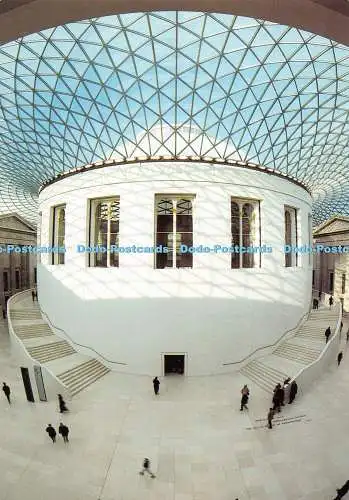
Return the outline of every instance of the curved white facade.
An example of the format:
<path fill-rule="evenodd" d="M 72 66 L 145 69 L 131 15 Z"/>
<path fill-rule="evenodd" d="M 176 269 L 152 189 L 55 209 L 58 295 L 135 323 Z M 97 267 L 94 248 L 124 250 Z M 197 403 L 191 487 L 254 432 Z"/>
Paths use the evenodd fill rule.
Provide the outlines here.
<path fill-rule="evenodd" d="M 51 214 L 53 206 L 66 204 L 65 221 L 65 265 L 51 265 L 50 254 L 42 254 L 38 270 L 38 287 L 41 307 L 55 326 L 65 331 L 75 342 L 92 348 L 110 361 L 126 364 L 115 368 L 131 373 L 162 375 L 163 371 L 163 354 L 180 353 L 186 355 L 185 375 L 202 375 L 224 373 L 233 369 L 223 363 L 237 362 L 259 347 L 274 343 L 285 331 L 294 327 L 308 308 L 311 291 L 312 266 L 308 254 L 299 254 L 297 267 L 285 267 L 283 248 L 285 240 L 284 206 L 297 208 L 297 245 L 309 245 L 309 216 L 311 212 L 311 197 L 303 188 L 283 178 L 244 168 L 201 163 L 159 162 L 105 167 L 67 177 L 45 188 L 40 194 L 41 230 L 40 245 L 51 245 Z M 118 268 L 89 268 L 87 254 L 76 252 L 77 245 L 88 245 L 89 205 L 91 199 L 116 196 L 120 198 L 120 246 L 154 246 L 155 198 L 159 194 L 193 195 L 193 246 L 231 245 L 231 216 L 230 205 L 232 197 L 259 200 L 261 245 L 272 246 L 272 253 L 261 254 L 261 267 L 246 269 L 231 269 L 231 255 L 227 253 L 196 253 L 193 258 L 193 268 L 154 269 L 154 254 L 120 253 Z"/>

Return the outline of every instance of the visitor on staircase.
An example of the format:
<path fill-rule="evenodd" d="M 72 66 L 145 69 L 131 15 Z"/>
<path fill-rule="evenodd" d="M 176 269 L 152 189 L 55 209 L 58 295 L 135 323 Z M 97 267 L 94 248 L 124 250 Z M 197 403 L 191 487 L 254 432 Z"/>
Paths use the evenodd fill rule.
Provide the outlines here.
<path fill-rule="evenodd" d="M 337 355 L 337 360 L 338 366 L 339 366 L 343 357 L 343 352 L 339 352 L 338 357 Z"/>
<path fill-rule="evenodd" d="M 280 412 L 281 410 L 281 406 L 284 399 L 284 392 L 282 388 L 280 383 L 276 385 L 276 386 L 274 389 L 274 393 L 272 401 L 273 403 L 273 410 L 276 411 Z"/>
<path fill-rule="evenodd" d="M 332 306 L 334 301 L 333 298 L 332 294 L 329 299 L 329 302 L 330 310 Z"/>
<path fill-rule="evenodd" d="M 329 325 L 328 327 L 325 331 L 326 343 L 326 345 L 328 341 L 331 334 L 331 330 Z"/>
<path fill-rule="evenodd" d="M 298 386 L 295 380 L 291 383 L 290 392 L 290 397 L 289 404 L 292 404 L 295 398 L 298 391 Z"/>
<path fill-rule="evenodd" d="M 289 402 L 290 396 L 290 392 L 291 386 L 290 382 L 291 380 L 288 376 L 288 378 L 284 380 L 284 386 L 283 384 L 284 394 L 284 402 L 287 403 Z"/>

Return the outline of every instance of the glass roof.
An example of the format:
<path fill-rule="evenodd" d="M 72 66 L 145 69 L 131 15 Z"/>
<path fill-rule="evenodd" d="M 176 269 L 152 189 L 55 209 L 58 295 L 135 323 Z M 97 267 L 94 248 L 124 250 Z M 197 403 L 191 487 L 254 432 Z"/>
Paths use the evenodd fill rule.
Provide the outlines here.
<path fill-rule="evenodd" d="M 182 12 L 155 12 L 118 15 L 72 23 L 30 35 L 0 47 L 0 210 L 17 212 L 30 220 L 35 220 L 38 188 L 44 181 L 78 166 L 103 160 L 141 155 L 166 155 L 177 156 L 189 154 L 253 162 L 290 175 L 305 183 L 315 197 L 314 219 L 317 224 L 335 213 L 349 214 L 348 138 L 349 88 L 349 48 L 307 32 L 265 21 L 229 15 Z"/>

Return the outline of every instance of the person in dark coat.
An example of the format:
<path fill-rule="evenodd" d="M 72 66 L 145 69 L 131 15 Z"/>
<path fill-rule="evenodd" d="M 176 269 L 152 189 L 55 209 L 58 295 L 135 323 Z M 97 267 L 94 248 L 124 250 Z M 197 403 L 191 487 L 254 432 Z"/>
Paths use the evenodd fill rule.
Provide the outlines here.
<path fill-rule="evenodd" d="M 273 410 L 276 411 L 280 412 L 283 399 L 284 399 L 284 391 L 281 386 L 281 384 L 277 384 L 275 388 L 274 389 L 274 393 L 272 401 L 273 403 Z"/>
<path fill-rule="evenodd" d="M 331 332 L 330 325 L 325 331 L 326 343 L 327 343 L 329 338 L 331 334 Z"/>
<path fill-rule="evenodd" d="M 60 413 L 63 413 L 68 411 L 66 404 L 61 394 L 58 394 L 59 405 Z"/>
<path fill-rule="evenodd" d="M 153 380 L 153 386 L 155 395 L 158 395 L 159 391 L 160 381 L 159 382 L 158 377 L 155 377 Z"/>
<path fill-rule="evenodd" d="M 6 319 L 6 311 L 3 307 L 2 312 L 3 319 Z"/>
<path fill-rule="evenodd" d="M 329 301 L 329 305 L 331 309 L 332 306 L 334 301 L 332 296 L 330 296 Z"/>
<path fill-rule="evenodd" d="M 46 431 L 51 439 L 54 444 L 56 441 L 56 431 L 52 426 L 51 424 L 48 424 L 48 428 L 47 426 Z"/>
<path fill-rule="evenodd" d="M 340 351 L 337 357 L 337 361 L 338 365 L 339 366 L 343 357 L 343 353 L 341 352 Z"/>
<path fill-rule="evenodd" d="M 150 468 L 150 460 L 147 458 L 146 457 L 143 461 L 142 467 L 142 471 L 140 471 L 140 475 L 144 475 L 144 472 L 146 472 L 152 477 L 150 478 L 155 478 L 155 476 L 152 472 Z"/>
<path fill-rule="evenodd" d="M 294 400 L 298 391 L 298 387 L 296 382 L 294 380 L 291 384 L 290 393 L 290 397 L 289 404 L 291 404 Z"/>
<path fill-rule="evenodd" d="M 313 301 L 313 309 L 316 310 L 318 309 L 318 300 L 314 298 Z"/>
<path fill-rule="evenodd" d="M 68 443 L 69 441 L 68 436 L 69 432 L 69 428 L 61 422 L 59 426 L 59 430 L 58 431 L 61 435 L 65 443 Z"/>
<path fill-rule="evenodd" d="M 349 489 L 349 479 L 340 489 L 336 489 L 337 493 L 337 495 L 335 499 L 333 500 L 339 500 L 343 498 L 346 493 L 348 493 Z"/>
<path fill-rule="evenodd" d="M 268 424 L 268 428 L 271 429 L 272 429 L 272 421 L 274 417 L 274 412 L 273 408 L 270 408 L 267 416 Z"/>
<path fill-rule="evenodd" d="M 2 389 L 7 399 L 9 404 L 11 404 L 10 396 L 11 392 L 10 388 L 4 381 L 3 383 L 3 387 Z"/>
<path fill-rule="evenodd" d="M 35 299 L 35 291 L 33 290 L 31 290 L 32 300 L 34 303 Z"/>
<path fill-rule="evenodd" d="M 249 397 L 249 390 L 247 385 L 243 385 L 245 386 L 241 389 L 241 394 L 242 394 L 240 411 L 243 411 L 244 408 L 248 410 L 247 405 Z"/>

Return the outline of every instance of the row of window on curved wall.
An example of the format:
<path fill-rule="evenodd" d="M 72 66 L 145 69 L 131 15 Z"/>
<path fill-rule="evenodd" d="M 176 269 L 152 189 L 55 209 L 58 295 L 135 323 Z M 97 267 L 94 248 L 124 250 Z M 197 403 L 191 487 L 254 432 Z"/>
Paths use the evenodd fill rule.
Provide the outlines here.
<path fill-rule="evenodd" d="M 193 203 L 196 195 L 155 195 L 155 225 L 154 229 L 155 237 L 154 246 L 167 247 L 168 253 L 154 253 L 154 265 L 155 269 L 172 268 L 193 268 L 194 253 L 181 253 L 181 246 L 193 247 Z M 89 267 L 119 267 L 119 253 L 108 250 L 113 246 L 119 246 L 120 197 L 93 199 L 89 201 L 89 229 L 88 246 L 107 247 L 107 252 L 89 254 Z M 261 246 L 261 235 L 260 200 L 240 198 L 231 198 L 231 245 L 240 247 Z M 65 218 L 66 204 L 52 207 L 51 218 L 51 243 L 53 247 L 64 247 L 65 239 Z M 297 209 L 286 205 L 284 209 L 285 235 L 285 245 L 297 245 Z M 256 253 L 231 253 L 231 269 L 261 267 L 261 252 Z M 297 266 L 297 254 L 288 252 L 285 256 L 285 267 Z M 65 264 L 65 253 L 53 253 L 51 264 Z"/>

